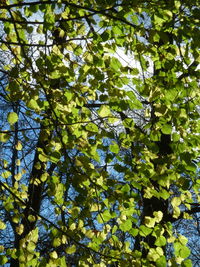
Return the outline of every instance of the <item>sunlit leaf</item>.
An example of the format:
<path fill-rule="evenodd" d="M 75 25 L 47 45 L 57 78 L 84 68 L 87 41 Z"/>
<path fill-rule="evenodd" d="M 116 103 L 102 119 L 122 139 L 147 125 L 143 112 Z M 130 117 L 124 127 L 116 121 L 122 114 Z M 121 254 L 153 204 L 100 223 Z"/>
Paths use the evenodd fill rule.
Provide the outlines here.
<path fill-rule="evenodd" d="M 129 219 L 125 221 L 120 224 L 119 227 L 121 230 L 125 232 L 130 230 L 132 227 L 132 221 Z"/>
<path fill-rule="evenodd" d="M 161 130 L 163 134 L 171 134 L 172 130 L 172 126 L 168 124 L 166 124 L 162 126 Z"/>
<path fill-rule="evenodd" d="M 6 228 L 6 224 L 4 222 L 0 221 L 0 229 L 3 230 Z"/>
<path fill-rule="evenodd" d="M 110 110 L 108 106 L 104 105 L 102 105 L 98 112 L 99 114 L 99 116 L 104 117 L 111 115 L 110 114 Z"/>
<path fill-rule="evenodd" d="M 33 1 L 1 0 L 0 17 L 1 23 L 0 58 L 0 97 L 1 121 L 0 138 L 0 168 L 1 172 L 0 191 L 1 228 L 0 265 L 33 266 L 128 266 L 191 266 L 196 263 L 192 240 L 197 240 L 191 229 L 198 230 L 198 224 L 193 220 L 197 217 L 199 198 L 199 135 L 200 131 L 199 108 L 199 65 L 200 61 L 199 44 L 199 0 L 187 1 L 116 1 L 112 0 L 82 1 Z M 199 245 L 195 242 L 197 252 Z M 178 222 L 184 219 L 184 224 Z"/>
<path fill-rule="evenodd" d="M 86 130 L 87 130 L 91 132 L 98 132 L 98 126 L 97 125 L 93 123 L 89 123 L 88 125 L 87 123 Z"/>
<path fill-rule="evenodd" d="M 22 145 L 20 141 L 18 141 L 16 145 L 17 146 L 15 146 L 18 151 L 22 150 Z"/>
<path fill-rule="evenodd" d="M 165 246 L 166 244 L 166 238 L 163 236 L 161 236 L 157 238 L 155 242 L 155 245 L 160 247 L 161 246 Z"/>
<path fill-rule="evenodd" d="M 18 121 L 18 117 L 17 113 L 13 112 L 10 112 L 8 115 L 7 119 L 8 121 L 11 125 L 16 123 Z"/>
<path fill-rule="evenodd" d="M 111 59 L 110 66 L 112 69 L 116 71 L 122 67 L 120 66 L 122 66 L 120 62 L 117 58 L 113 57 Z"/>
<path fill-rule="evenodd" d="M 110 145 L 109 148 L 110 151 L 117 154 L 119 151 L 119 145 L 118 147 L 117 143 L 112 142 L 114 143 Z"/>
<path fill-rule="evenodd" d="M 65 250 L 67 254 L 72 254 L 76 252 L 76 247 L 77 246 L 73 245 L 69 247 Z"/>

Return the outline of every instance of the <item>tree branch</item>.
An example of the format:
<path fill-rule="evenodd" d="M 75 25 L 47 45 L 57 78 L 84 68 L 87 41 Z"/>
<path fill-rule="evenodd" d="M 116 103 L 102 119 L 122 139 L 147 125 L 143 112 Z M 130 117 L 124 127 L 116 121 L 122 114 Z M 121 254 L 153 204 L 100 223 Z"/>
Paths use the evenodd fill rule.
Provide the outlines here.
<path fill-rule="evenodd" d="M 88 250 L 93 252 L 94 253 L 104 257 L 107 258 L 118 260 L 120 260 L 120 258 L 115 257 L 103 254 L 103 253 L 96 251 L 95 250 L 91 248 L 86 246 L 85 244 L 81 243 L 78 241 L 68 233 L 67 232 L 63 230 L 55 224 L 45 217 L 37 212 L 33 209 L 31 207 L 31 209 L 33 213 L 44 221 L 48 223 L 64 235 L 66 236 L 75 243 L 80 246 L 83 247 Z M 27 203 L 20 198 L 14 193 L 9 189 L 9 187 L 0 181 L 0 185 L 7 191 L 16 199 L 22 204 L 26 207 L 27 207 Z"/>

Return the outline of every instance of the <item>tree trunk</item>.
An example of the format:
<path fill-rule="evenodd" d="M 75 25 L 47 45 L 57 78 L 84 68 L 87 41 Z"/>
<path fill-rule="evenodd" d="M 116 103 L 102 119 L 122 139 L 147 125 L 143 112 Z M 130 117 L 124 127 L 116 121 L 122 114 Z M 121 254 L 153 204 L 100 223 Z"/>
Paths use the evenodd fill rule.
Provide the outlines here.
<path fill-rule="evenodd" d="M 17 233 L 15 228 L 16 224 L 13 228 L 15 236 L 15 240 L 14 245 L 17 250 L 21 249 L 20 248 L 20 241 L 28 235 L 35 227 L 37 220 L 37 214 L 39 214 L 41 205 L 44 182 L 41 181 L 41 177 L 44 172 L 45 172 L 46 168 L 46 164 L 39 159 L 39 155 L 40 155 L 39 149 L 42 149 L 42 151 L 45 151 L 46 145 L 47 145 L 49 141 L 45 140 L 44 141 L 42 129 L 39 135 L 39 136 L 37 145 L 35 149 L 35 154 L 33 162 L 32 169 L 30 176 L 28 188 L 28 199 L 26 207 L 24 210 L 23 214 L 23 218 L 20 224 L 24 226 L 24 229 L 22 234 L 20 235 Z M 14 259 L 12 258 L 10 263 L 10 267 L 18 267 L 20 264 L 19 259 Z M 32 218 L 29 220 L 31 215 Z M 35 218 L 35 220 L 31 220 L 34 218 Z"/>

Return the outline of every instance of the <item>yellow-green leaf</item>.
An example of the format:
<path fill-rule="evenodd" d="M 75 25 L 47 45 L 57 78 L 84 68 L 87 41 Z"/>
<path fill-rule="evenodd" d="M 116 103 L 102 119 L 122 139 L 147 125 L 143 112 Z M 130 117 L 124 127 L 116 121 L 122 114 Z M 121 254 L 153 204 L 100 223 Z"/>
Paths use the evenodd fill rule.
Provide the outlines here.
<path fill-rule="evenodd" d="M 110 145 L 109 148 L 110 151 L 117 154 L 119 153 L 119 147 L 117 143 L 113 142 L 114 143 Z"/>
<path fill-rule="evenodd" d="M 0 230 L 4 230 L 6 228 L 6 224 L 2 221 L 0 219 Z"/>
<path fill-rule="evenodd" d="M 104 105 L 102 105 L 98 112 L 99 114 L 99 116 L 104 117 L 111 115 L 110 114 L 110 110 L 108 106 Z"/>
<path fill-rule="evenodd" d="M 56 251 L 51 252 L 49 253 L 50 257 L 50 258 L 55 259 L 59 258 L 58 257 L 58 255 Z"/>
<path fill-rule="evenodd" d="M 18 117 L 17 113 L 13 112 L 10 112 L 8 115 L 7 119 L 8 121 L 11 125 L 16 123 L 18 121 Z"/>
<path fill-rule="evenodd" d="M 125 221 L 120 224 L 119 228 L 123 231 L 125 232 L 130 230 L 132 227 L 132 221 L 129 219 Z"/>
<path fill-rule="evenodd" d="M 18 149 L 18 151 L 22 150 L 22 145 L 20 141 L 18 141 L 15 147 L 17 151 Z"/>
<path fill-rule="evenodd" d="M 172 130 L 172 126 L 168 124 L 167 124 L 163 125 L 163 127 L 161 129 L 162 133 L 165 134 L 171 134 Z"/>
<path fill-rule="evenodd" d="M 9 134 L 4 132 L 5 133 L 0 133 L 0 142 L 7 142 L 9 140 L 10 136 Z"/>
<path fill-rule="evenodd" d="M 69 247 L 65 250 L 67 254 L 72 254 L 76 252 L 76 247 L 77 246 L 73 245 Z"/>

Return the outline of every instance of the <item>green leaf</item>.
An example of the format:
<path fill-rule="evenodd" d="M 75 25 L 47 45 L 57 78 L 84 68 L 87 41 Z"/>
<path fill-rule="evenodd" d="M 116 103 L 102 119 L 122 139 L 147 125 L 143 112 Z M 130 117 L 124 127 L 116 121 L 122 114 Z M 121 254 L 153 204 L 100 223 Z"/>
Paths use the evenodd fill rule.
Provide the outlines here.
<path fill-rule="evenodd" d="M 155 218 L 153 218 L 149 216 L 145 216 L 145 218 L 144 222 L 147 227 L 152 228 L 155 226 L 155 222 L 156 222 Z"/>
<path fill-rule="evenodd" d="M 181 267 L 192 267 L 193 265 L 191 260 L 189 259 L 186 260 L 181 263 Z"/>
<path fill-rule="evenodd" d="M 171 134 L 172 130 L 172 126 L 168 124 L 166 124 L 162 126 L 161 130 L 163 134 Z"/>
<path fill-rule="evenodd" d="M 58 237 L 53 239 L 53 244 L 52 242 L 53 247 L 59 247 L 61 244 L 61 238 Z"/>
<path fill-rule="evenodd" d="M 48 157 L 47 156 L 43 154 L 39 154 L 39 156 L 38 156 L 40 161 L 43 162 L 47 162 L 48 161 Z"/>
<path fill-rule="evenodd" d="M 157 238 L 155 242 L 155 245 L 160 247 L 161 246 L 165 246 L 166 244 L 166 238 L 163 236 L 161 236 Z"/>
<path fill-rule="evenodd" d="M 112 56 L 110 64 L 110 68 L 114 70 L 114 71 L 118 71 L 122 66 L 120 62 L 117 58 L 113 57 Z"/>
<path fill-rule="evenodd" d="M 39 230 L 40 229 L 37 228 L 33 229 L 33 230 L 29 232 L 28 237 L 28 239 L 33 241 L 35 244 L 37 242 L 39 235 L 38 236 L 39 232 Z"/>
<path fill-rule="evenodd" d="M 110 115 L 110 110 L 109 106 L 105 105 L 102 105 L 100 109 L 98 111 L 99 116 L 102 117 L 106 117 Z"/>
<path fill-rule="evenodd" d="M 160 105 L 156 107 L 155 115 L 158 117 L 161 117 L 165 115 L 168 109 L 167 108 L 165 105 Z"/>
<path fill-rule="evenodd" d="M 119 227 L 122 231 L 126 232 L 130 230 L 132 227 L 132 223 L 131 219 L 129 219 L 125 221 L 120 224 Z"/>
<path fill-rule="evenodd" d="M 11 172 L 10 171 L 6 171 L 2 173 L 1 172 L 1 176 L 5 179 L 6 179 L 11 176 Z"/>
<path fill-rule="evenodd" d="M 121 189 L 121 192 L 127 193 L 130 192 L 130 188 L 129 184 L 124 185 Z"/>
<path fill-rule="evenodd" d="M 0 142 L 7 142 L 9 140 L 10 136 L 10 134 L 8 133 L 0 133 Z"/>
<path fill-rule="evenodd" d="M 139 70 L 136 68 L 131 68 L 130 70 L 130 74 L 133 75 L 138 75 L 139 74 Z"/>
<path fill-rule="evenodd" d="M 150 248 L 148 253 L 147 257 L 150 261 L 157 262 L 157 260 L 161 259 L 159 258 L 163 256 L 163 252 L 162 248 L 158 247 L 156 249 L 152 248 Z"/>
<path fill-rule="evenodd" d="M 109 35 L 108 31 L 104 31 L 101 35 L 101 37 L 104 42 L 108 40 L 109 39 Z"/>
<path fill-rule="evenodd" d="M 72 101 L 71 100 L 73 97 L 73 93 L 69 91 L 65 92 L 64 94 L 66 97 L 68 101 Z"/>
<path fill-rule="evenodd" d="M 184 118 L 187 119 L 188 117 L 188 116 L 185 109 L 180 109 L 179 112 L 179 116 L 180 118 Z"/>
<path fill-rule="evenodd" d="M 76 247 L 77 246 L 73 245 L 69 247 L 64 251 L 68 254 L 72 254 L 76 252 Z"/>
<path fill-rule="evenodd" d="M 187 258 L 190 254 L 190 249 L 184 245 L 183 245 L 179 242 L 175 241 L 177 242 L 174 242 L 175 255 L 184 259 Z"/>
<path fill-rule="evenodd" d="M 51 252 L 49 254 L 50 258 L 55 259 L 59 258 L 58 257 L 58 255 L 56 251 Z"/>
<path fill-rule="evenodd" d="M 188 242 L 188 240 L 185 236 L 181 235 L 179 235 L 178 237 L 178 241 L 179 240 L 181 244 L 185 246 Z"/>
<path fill-rule="evenodd" d="M 171 205 L 174 207 L 176 207 L 180 205 L 181 203 L 181 198 L 179 197 L 173 197 L 173 199 L 171 201 Z"/>
<path fill-rule="evenodd" d="M 114 217 L 116 217 L 112 215 L 109 210 L 106 209 L 103 213 L 99 214 L 98 213 L 97 219 L 99 223 L 103 223 L 107 222 Z"/>
<path fill-rule="evenodd" d="M 119 153 L 119 147 L 117 143 L 113 142 L 114 143 L 109 146 L 109 150 L 114 153 L 117 154 Z"/>
<path fill-rule="evenodd" d="M 50 155 L 49 160 L 50 158 L 51 162 L 56 163 L 60 160 L 61 155 L 60 152 L 56 151 L 55 151 Z M 41 158 L 40 156 L 40 159 L 42 162 Z"/>
<path fill-rule="evenodd" d="M 88 130 L 88 131 L 97 133 L 98 131 L 99 130 L 97 125 L 93 123 L 88 123 L 86 126 L 86 130 Z"/>
<path fill-rule="evenodd" d="M 128 91 L 127 93 L 126 91 L 126 95 L 130 98 L 131 101 L 129 101 L 129 104 L 131 108 L 136 109 L 142 109 L 143 107 L 142 103 L 137 99 L 135 95 L 132 91 Z"/>
<path fill-rule="evenodd" d="M 190 249 L 187 247 L 185 246 L 181 248 L 179 252 L 180 257 L 183 258 L 187 258 L 190 254 Z"/>
<path fill-rule="evenodd" d="M 31 109 L 40 110 L 40 108 L 36 100 L 32 99 L 27 103 L 27 107 Z"/>
<path fill-rule="evenodd" d="M 141 184 L 135 181 L 131 181 L 131 185 L 135 188 L 141 190 L 142 187 Z"/>
<path fill-rule="evenodd" d="M 140 231 L 139 232 L 141 236 L 145 236 L 149 235 L 152 231 L 152 229 L 143 225 L 142 225 L 139 227 Z"/>
<path fill-rule="evenodd" d="M 67 267 L 66 261 L 66 257 L 64 256 L 58 260 L 60 260 L 59 266 L 62 267 Z"/>
<path fill-rule="evenodd" d="M 165 256 L 161 256 L 157 261 L 156 259 L 156 267 L 162 267 L 167 266 L 167 262 Z"/>
<path fill-rule="evenodd" d="M 8 262 L 8 260 L 6 256 L 2 255 L 0 255 L 0 265 L 3 266 Z"/>
<path fill-rule="evenodd" d="M 27 251 L 29 252 L 33 252 L 35 250 L 36 246 L 36 245 L 33 241 L 29 241 L 27 245 Z"/>
<path fill-rule="evenodd" d="M 160 26 L 162 26 L 162 25 L 165 21 L 160 15 L 159 13 L 159 17 L 156 13 L 154 16 L 155 25 L 156 24 Z"/>
<path fill-rule="evenodd" d="M 174 133 L 173 132 L 172 137 L 173 142 L 178 142 L 180 139 L 180 135 L 178 133 Z"/>
<path fill-rule="evenodd" d="M 125 128 L 128 128 L 133 129 L 134 125 L 135 124 L 133 119 L 129 118 L 126 118 L 123 120 L 123 124 Z"/>
<path fill-rule="evenodd" d="M 132 101 L 135 101 L 137 99 L 133 91 L 127 91 L 126 94 Z"/>
<path fill-rule="evenodd" d="M 4 230 L 6 228 L 6 224 L 2 221 L 0 219 L 0 230 Z"/>
<path fill-rule="evenodd" d="M 129 233 L 134 237 L 138 235 L 139 231 L 140 230 L 136 229 L 132 228 L 133 229 L 130 229 Z"/>
<path fill-rule="evenodd" d="M 163 212 L 159 211 L 155 211 L 154 213 L 153 211 L 154 218 L 155 216 L 155 221 L 158 223 L 162 220 L 163 216 Z"/>
<path fill-rule="evenodd" d="M 112 217 L 112 216 L 109 210 L 105 210 L 102 214 L 102 218 L 104 222 L 105 222 L 109 221 Z"/>
<path fill-rule="evenodd" d="M 19 151 L 23 149 L 21 148 L 23 148 L 21 143 L 22 142 L 18 141 L 15 147 L 17 151 L 18 150 Z"/>
<path fill-rule="evenodd" d="M 16 123 L 18 121 L 18 117 L 17 113 L 13 112 L 10 112 L 8 115 L 7 119 L 8 121 L 11 125 Z"/>

